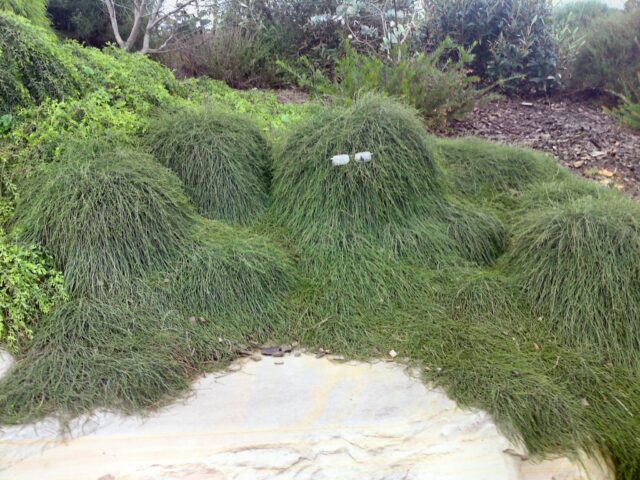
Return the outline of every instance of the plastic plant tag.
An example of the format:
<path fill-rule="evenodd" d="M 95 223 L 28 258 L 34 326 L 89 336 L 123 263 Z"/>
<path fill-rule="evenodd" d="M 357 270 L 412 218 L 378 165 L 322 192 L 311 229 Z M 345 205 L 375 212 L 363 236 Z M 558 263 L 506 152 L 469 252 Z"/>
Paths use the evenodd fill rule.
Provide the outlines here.
<path fill-rule="evenodd" d="M 331 160 L 334 167 L 335 166 L 341 166 L 345 165 L 349 163 L 350 159 L 349 155 L 345 154 L 341 154 L 343 155 L 337 155 L 333 156 Z"/>
<path fill-rule="evenodd" d="M 365 152 L 359 152 L 355 154 L 355 160 L 361 162 L 370 162 L 372 159 L 372 153 L 367 151 Z"/>

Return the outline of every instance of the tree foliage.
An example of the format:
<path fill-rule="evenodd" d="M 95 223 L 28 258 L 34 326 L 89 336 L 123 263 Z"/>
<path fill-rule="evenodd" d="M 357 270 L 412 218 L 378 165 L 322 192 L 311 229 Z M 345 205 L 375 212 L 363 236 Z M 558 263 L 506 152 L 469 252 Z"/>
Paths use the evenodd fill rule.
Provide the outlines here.
<path fill-rule="evenodd" d="M 51 19 L 52 25 L 56 31 L 68 38 L 74 39 L 85 44 L 97 47 L 103 47 L 106 43 L 115 41 L 109 20 L 105 12 L 101 0 L 48 0 L 47 11 Z M 118 16 L 123 24 L 128 22 L 127 11 L 121 11 Z"/>
<path fill-rule="evenodd" d="M 555 85 L 556 61 L 555 46 L 552 33 L 552 13 L 550 5 L 546 0 L 434 0 L 427 3 L 426 19 L 421 29 L 422 48 L 433 49 L 446 37 L 450 37 L 457 43 L 467 48 L 472 48 L 475 55 L 474 69 L 477 74 L 492 81 L 503 79 L 510 79 L 503 85 L 507 88 L 514 88 L 522 91 L 539 93 L 549 91 Z"/>

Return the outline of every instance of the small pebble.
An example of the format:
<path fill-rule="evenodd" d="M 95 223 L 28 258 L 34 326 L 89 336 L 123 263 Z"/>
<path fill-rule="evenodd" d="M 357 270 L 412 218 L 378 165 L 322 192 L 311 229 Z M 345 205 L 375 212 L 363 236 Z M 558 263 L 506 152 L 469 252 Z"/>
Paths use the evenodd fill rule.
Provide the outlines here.
<path fill-rule="evenodd" d="M 320 359 L 318 358 L 323 358 L 325 355 L 325 353 L 321 351 L 320 351 L 315 354 L 315 358 Z"/>
<path fill-rule="evenodd" d="M 278 351 L 274 353 L 271 355 L 274 357 L 284 357 L 284 352 L 282 351 Z"/>
<path fill-rule="evenodd" d="M 282 361 L 277 361 L 273 363 L 276 365 L 282 365 L 285 363 Z"/>
<path fill-rule="evenodd" d="M 396 351 L 395 350 L 391 350 L 389 353 L 389 355 L 391 358 L 395 358 L 398 355 Z"/>
<path fill-rule="evenodd" d="M 301 355 L 302 354 L 298 351 L 297 350 L 294 354 L 295 357 L 300 357 Z"/>
<path fill-rule="evenodd" d="M 345 361 L 345 357 L 342 355 L 334 355 L 328 358 L 331 360 L 336 361 Z"/>
<path fill-rule="evenodd" d="M 259 353 L 253 353 L 250 358 L 254 361 L 256 361 L 257 362 L 262 360 L 262 355 Z"/>
<path fill-rule="evenodd" d="M 270 356 L 274 355 L 279 352 L 280 352 L 280 348 L 278 347 L 267 347 L 261 349 L 261 353 L 264 355 Z"/>

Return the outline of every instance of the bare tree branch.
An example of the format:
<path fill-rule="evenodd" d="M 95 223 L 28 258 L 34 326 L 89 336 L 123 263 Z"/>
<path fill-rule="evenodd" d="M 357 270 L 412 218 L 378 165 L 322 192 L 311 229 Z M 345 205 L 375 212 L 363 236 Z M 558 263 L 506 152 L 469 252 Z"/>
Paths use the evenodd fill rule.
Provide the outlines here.
<path fill-rule="evenodd" d="M 172 16 L 183 11 L 188 7 L 197 2 L 197 0 L 188 0 L 184 3 L 179 3 L 176 8 L 157 18 L 152 22 L 150 21 L 148 25 L 147 24 L 147 29 L 150 30 L 156 27 L 160 23 Z"/>
<path fill-rule="evenodd" d="M 116 41 L 120 47 L 124 49 L 126 44 L 125 43 L 121 36 L 117 19 L 115 5 L 113 0 L 103 0 L 103 2 L 106 6 L 112 28 Z"/>
<path fill-rule="evenodd" d="M 158 28 L 173 17 L 186 12 L 188 8 L 194 5 L 198 5 L 198 0 L 187 0 L 164 12 L 165 0 L 122 0 L 118 3 L 114 0 L 101 0 L 106 6 L 114 36 L 118 45 L 128 51 L 134 50 L 142 34 L 142 40 L 141 53 L 156 53 L 165 50 L 170 43 L 176 39 L 176 32 L 172 32 L 159 47 L 151 48 L 151 42 L 152 37 Z M 118 13 L 124 10 L 133 13 L 133 23 L 129 34 L 125 41 L 121 34 L 118 19 Z"/>

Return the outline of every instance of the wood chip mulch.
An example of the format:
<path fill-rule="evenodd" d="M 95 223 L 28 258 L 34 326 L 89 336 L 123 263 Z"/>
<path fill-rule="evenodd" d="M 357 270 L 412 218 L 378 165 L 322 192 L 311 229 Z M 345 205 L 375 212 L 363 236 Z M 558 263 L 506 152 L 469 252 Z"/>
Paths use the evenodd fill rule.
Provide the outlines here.
<path fill-rule="evenodd" d="M 517 144 L 553 154 L 561 164 L 587 177 L 627 192 L 634 197 L 640 198 L 640 133 L 622 126 L 601 108 L 582 101 L 566 99 L 549 99 L 530 101 L 515 99 L 501 99 L 476 109 L 467 119 L 454 125 L 448 136 L 463 136 L 472 135 L 503 143 Z"/>

